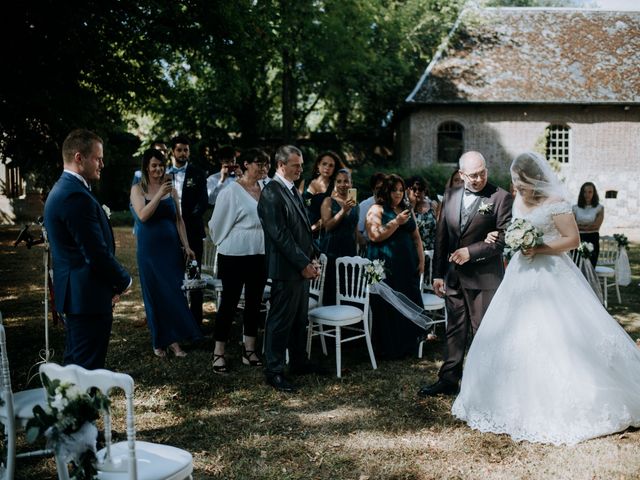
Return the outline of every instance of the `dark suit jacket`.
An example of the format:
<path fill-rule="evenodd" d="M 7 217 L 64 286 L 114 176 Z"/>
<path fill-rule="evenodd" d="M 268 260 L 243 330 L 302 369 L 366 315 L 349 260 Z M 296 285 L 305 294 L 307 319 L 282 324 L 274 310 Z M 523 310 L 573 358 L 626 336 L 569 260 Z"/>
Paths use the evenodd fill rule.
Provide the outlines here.
<path fill-rule="evenodd" d="M 433 278 L 444 278 L 448 287 L 455 288 L 458 284 L 463 288 L 484 290 L 497 288 L 504 274 L 502 255 L 504 244 L 504 231 L 511 220 L 512 196 L 503 189 L 487 184 L 480 194 L 481 198 L 462 231 L 460 225 L 460 215 L 464 192 L 462 187 L 448 190 L 444 196 L 440 219 L 437 228 L 433 267 Z M 468 247 L 471 259 L 463 265 L 457 265 L 448 261 L 450 254 L 461 247 Z M 493 245 L 484 242 L 488 233 L 497 229 L 500 233 L 498 240 Z M 476 209 L 482 204 L 491 204 L 490 211 L 483 213 Z"/>
<path fill-rule="evenodd" d="M 189 243 L 191 247 L 194 251 L 198 252 L 198 248 L 202 249 L 202 240 L 205 236 L 205 232 L 203 219 L 203 215 L 208 207 L 208 199 L 206 185 L 206 178 L 204 172 L 199 168 L 189 163 L 186 168 L 184 181 L 181 196 L 181 210 Z"/>
<path fill-rule="evenodd" d="M 303 280 L 301 272 L 310 262 L 316 253 L 311 234 L 311 227 L 305 211 L 278 177 L 274 175 L 274 180 L 268 183 L 262 192 L 258 205 L 258 212 L 265 235 L 265 247 L 268 275 L 271 279 L 282 280 Z"/>
<path fill-rule="evenodd" d="M 114 294 L 122 293 L 130 283 L 131 277 L 121 264 L 114 258 L 115 246 L 113 234 L 107 217 L 100 204 L 79 179 L 68 173 L 63 173 L 48 195 L 44 210 L 44 222 L 50 244 L 53 262 L 53 282 L 55 293 L 56 310 L 70 314 L 109 314 L 112 310 L 112 298 Z"/>

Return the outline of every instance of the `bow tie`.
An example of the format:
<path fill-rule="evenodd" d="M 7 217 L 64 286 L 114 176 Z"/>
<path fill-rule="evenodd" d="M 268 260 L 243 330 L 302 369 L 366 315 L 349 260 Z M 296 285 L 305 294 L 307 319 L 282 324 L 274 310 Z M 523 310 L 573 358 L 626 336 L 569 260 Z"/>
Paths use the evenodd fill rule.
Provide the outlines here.
<path fill-rule="evenodd" d="M 467 189 L 465 189 L 464 192 L 465 195 L 477 196 L 481 196 L 481 192 L 474 192 Z"/>
<path fill-rule="evenodd" d="M 171 166 L 168 170 L 168 173 L 184 173 L 186 170 L 186 166 L 180 167 Z"/>

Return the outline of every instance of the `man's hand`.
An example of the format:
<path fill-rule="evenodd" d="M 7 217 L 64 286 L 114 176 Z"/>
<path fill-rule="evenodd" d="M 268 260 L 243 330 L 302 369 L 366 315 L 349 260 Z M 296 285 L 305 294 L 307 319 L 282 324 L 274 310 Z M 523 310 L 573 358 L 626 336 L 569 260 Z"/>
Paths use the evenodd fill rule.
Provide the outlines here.
<path fill-rule="evenodd" d="M 445 293 L 446 293 L 444 280 L 436 278 L 437 279 L 433 279 L 432 285 L 435 294 L 440 297 L 444 297 Z"/>
<path fill-rule="evenodd" d="M 469 251 L 467 247 L 456 249 L 450 256 L 448 261 L 453 262 L 459 265 L 462 265 L 470 260 L 470 255 Z"/>
<path fill-rule="evenodd" d="M 320 275 L 319 271 L 313 263 L 310 263 L 302 270 L 301 275 L 306 279 L 314 279 Z"/>

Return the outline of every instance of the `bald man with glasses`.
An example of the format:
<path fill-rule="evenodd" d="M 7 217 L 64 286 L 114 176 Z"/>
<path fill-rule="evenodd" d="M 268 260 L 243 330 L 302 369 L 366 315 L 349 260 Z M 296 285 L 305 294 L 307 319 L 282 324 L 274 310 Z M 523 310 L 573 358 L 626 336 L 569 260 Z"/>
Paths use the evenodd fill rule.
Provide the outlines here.
<path fill-rule="evenodd" d="M 470 330 L 472 338 L 479 326 L 483 316 L 504 275 L 504 267 L 502 256 L 504 245 L 504 232 L 511 219 L 512 197 L 508 192 L 488 182 L 488 171 L 485 159 L 479 152 L 471 151 L 462 155 L 459 162 L 460 172 L 465 186 L 449 189 L 445 194 L 437 229 L 433 265 L 433 287 L 436 294 L 445 298 L 448 317 L 444 362 L 438 374 L 439 380 L 432 385 L 422 387 L 417 395 L 425 397 L 443 394 L 456 394 L 459 389 L 459 382 L 462 376 L 462 366 Z M 498 231 L 498 239 L 493 243 L 485 243 L 488 233 Z"/>

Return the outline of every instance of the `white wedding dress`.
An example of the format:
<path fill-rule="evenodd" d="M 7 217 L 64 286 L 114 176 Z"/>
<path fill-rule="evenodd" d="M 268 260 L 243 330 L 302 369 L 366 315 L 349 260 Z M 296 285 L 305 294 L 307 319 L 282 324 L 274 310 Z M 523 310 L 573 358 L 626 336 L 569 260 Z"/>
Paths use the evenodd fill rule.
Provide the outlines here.
<path fill-rule="evenodd" d="M 630 426 L 640 426 L 640 350 L 634 342 L 601 305 L 584 277 L 567 255 L 536 255 L 530 260 L 517 252 L 510 261 L 505 276 L 486 313 L 468 352 L 459 395 L 452 406 L 452 414 L 482 432 L 507 433 L 515 440 L 559 444 L 574 444 L 584 440 L 620 431 Z M 564 201 L 540 206 L 525 215 L 514 210 L 514 218 L 523 217 L 543 230 L 545 242 L 559 236 L 553 221 L 554 214 L 571 213 L 571 206 Z"/>

